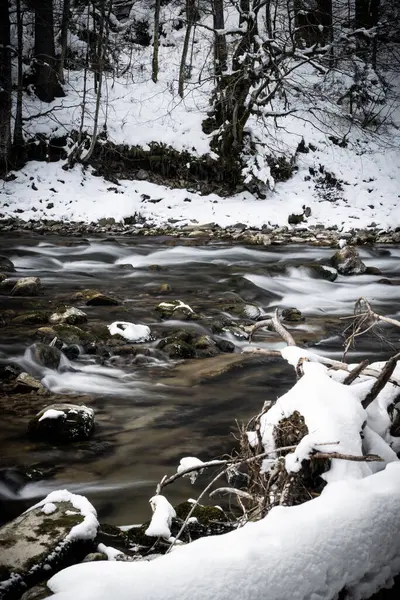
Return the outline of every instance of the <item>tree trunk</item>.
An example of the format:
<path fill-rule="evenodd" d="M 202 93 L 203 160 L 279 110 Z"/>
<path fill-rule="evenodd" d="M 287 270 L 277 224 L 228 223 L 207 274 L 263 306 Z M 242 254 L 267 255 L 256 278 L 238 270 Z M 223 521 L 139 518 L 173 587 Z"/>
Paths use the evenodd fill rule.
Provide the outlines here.
<path fill-rule="evenodd" d="M 215 33 L 214 50 L 214 67 L 216 76 L 220 76 L 227 68 L 227 47 L 225 34 L 219 33 Z M 224 8 L 224 4 L 223 0 L 213 0 L 213 25 L 215 30 L 223 31 L 225 27 Z"/>
<path fill-rule="evenodd" d="M 378 23 L 379 17 L 380 0 L 355 0 L 355 28 L 357 29 L 364 28 L 368 29 L 375 26 Z"/>
<path fill-rule="evenodd" d="M 301 46 L 310 47 L 316 45 L 324 45 L 332 40 L 333 31 L 332 0 L 317 0 L 315 4 L 309 0 L 294 0 L 295 38 L 296 42 Z"/>
<path fill-rule="evenodd" d="M 11 93 L 12 89 L 11 68 L 10 32 L 9 4 L 8 0 L 2 0 L 0 3 L 0 172 L 5 172 L 7 169 L 11 139 Z"/>
<path fill-rule="evenodd" d="M 182 52 L 179 73 L 179 80 L 178 93 L 181 98 L 183 98 L 184 92 L 184 85 L 186 66 L 187 57 L 189 46 L 190 38 L 194 22 L 196 10 L 195 4 L 195 0 L 186 0 L 186 17 L 187 23 L 186 30 Z"/>
<path fill-rule="evenodd" d="M 36 80 L 35 84 L 36 94 L 40 100 L 47 102 L 51 102 L 57 97 L 61 97 L 65 96 L 57 76 L 54 41 L 53 10 L 52 0 L 34 0 L 33 4 L 35 9 L 35 62 Z"/>
<path fill-rule="evenodd" d="M 154 18 L 154 32 L 153 47 L 152 70 L 152 79 L 155 84 L 158 80 L 159 64 L 158 60 L 159 50 L 159 36 L 160 14 L 160 6 L 161 0 L 156 0 Z"/>
<path fill-rule="evenodd" d="M 60 44 L 61 48 L 60 55 L 57 66 L 57 71 L 59 80 L 61 83 L 65 83 L 64 74 L 64 66 L 67 47 L 68 35 L 68 30 L 70 19 L 70 4 L 71 0 L 64 0 L 63 5 L 63 10 L 61 26 L 60 39 Z"/>
<path fill-rule="evenodd" d="M 22 119 L 23 82 L 23 17 L 21 9 L 21 0 L 16 0 L 17 33 L 17 99 L 16 104 L 13 143 L 13 161 L 17 167 L 25 163 L 25 145 L 23 136 Z"/>

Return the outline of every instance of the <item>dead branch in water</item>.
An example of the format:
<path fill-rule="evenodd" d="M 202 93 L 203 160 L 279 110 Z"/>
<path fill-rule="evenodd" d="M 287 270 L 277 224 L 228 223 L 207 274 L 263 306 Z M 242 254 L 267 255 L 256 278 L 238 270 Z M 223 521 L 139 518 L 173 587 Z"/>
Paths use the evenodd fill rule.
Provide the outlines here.
<path fill-rule="evenodd" d="M 272 327 L 281 337 L 289 346 L 296 346 L 296 342 L 292 336 L 279 320 L 279 313 L 278 309 L 276 309 L 273 317 L 271 318 L 260 321 L 254 324 L 249 332 L 249 340 L 251 344 L 253 334 L 259 329 L 263 327 Z"/>

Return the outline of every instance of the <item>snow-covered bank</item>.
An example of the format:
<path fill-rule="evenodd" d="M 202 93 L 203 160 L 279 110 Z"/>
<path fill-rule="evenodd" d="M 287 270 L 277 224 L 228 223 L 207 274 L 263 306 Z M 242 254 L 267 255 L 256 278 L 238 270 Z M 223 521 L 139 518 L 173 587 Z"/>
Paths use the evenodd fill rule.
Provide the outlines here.
<path fill-rule="evenodd" d="M 107 600 L 117 593 L 120 600 L 146 599 L 151 600 L 210 600 L 230 600 L 235 597 L 244 600 L 267 598 L 274 600 L 291 599 L 295 600 L 316 598 L 332 600 L 345 586 L 353 599 L 367 598 L 386 584 L 391 585 L 392 577 L 400 571 L 400 537 L 394 533 L 400 528 L 400 464 L 389 464 L 384 471 L 356 481 L 344 481 L 329 485 L 321 497 L 299 506 L 274 508 L 267 518 L 223 536 L 201 539 L 154 561 L 133 564 L 120 562 L 94 563 L 75 566 L 61 572 L 50 580 L 49 586 L 55 593 L 54 600 Z"/>
<path fill-rule="evenodd" d="M 290 214 L 302 215 L 307 206 L 312 212 L 300 226 L 313 226 L 336 227 L 343 232 L 375 226 L 383 230 L 391 230 L 400 225 L 400 210 L 398 200 L 398 183 L 400 179 L 400 155 L 393 150 L 381 154 L 373 152 L 359 156 L 330 144 L 325 149 L 343 176 L 342 190 L 335 190 L 335 198 L 328 200 L 323 198 L 318 190 L 318 178 L 311 178 L 309 168 L 317 167 L 321 158 L 318 153 L 301 154 L 298 172 L 288 181 L 277 184 L 264 200 L 256 198 L 247 191 L 224 199 L 215 194 L 203 195 L 183 189 L 172 189 L 144 181 L 121 180 L 117 185 L 93 175 L 91 167 L 83 169 L 80 165 L 64 172 L 61 163 L 30 162 L 21 171 L 15 172 L 15 179 L 0 183 L 0 218 L 18 217 L 23 220 L 49 219 L 70 222 L 82 221 L 88 223 L 106 218 L 113 218 L 118 222 L 134 217 L 156 226 L 172 224 L 177 228 L 184 225 L 213 223 L 225 227 L 239 223 L 255 228 L 287 226 Z"/>

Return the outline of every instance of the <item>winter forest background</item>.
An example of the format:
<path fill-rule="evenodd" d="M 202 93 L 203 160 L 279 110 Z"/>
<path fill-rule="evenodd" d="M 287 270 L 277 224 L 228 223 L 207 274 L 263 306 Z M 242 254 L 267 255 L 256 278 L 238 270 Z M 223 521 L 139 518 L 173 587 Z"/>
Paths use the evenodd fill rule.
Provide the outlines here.
<path fill-rule="evenodd" d="M 68 159 L 68 167 L 78 162 L 96 164 L 101 174 L 134 178 L 143 167 L 150 177 L 203 191 L 236 192 L 245 189 L 263 198 L 278 182 L 288 180 L 296 169 L 296 156 L 310 151 L 303 131 L 318 130 L 336 147 L 358 146 L 356 153 L 363 152 L 362 144 L 381 144 L 385 148 L 395 145 L 395 119 L 398 109 L 398 75 L 400 64 L 400 8 L 396 0 L 218 0 L 94 1 L 13 0 L 1 2 L 0 31 L 0 164 L 3 172 L 22 166 L 28 159 L 45 160 Z M 335 173 L 324 172 L 322 186 L 336 187 Z"/>

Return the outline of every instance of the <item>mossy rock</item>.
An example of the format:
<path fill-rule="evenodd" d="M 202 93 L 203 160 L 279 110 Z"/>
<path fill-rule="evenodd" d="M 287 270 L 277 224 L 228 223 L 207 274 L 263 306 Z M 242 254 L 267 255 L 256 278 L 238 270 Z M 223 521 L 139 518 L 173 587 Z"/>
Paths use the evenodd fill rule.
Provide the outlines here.
<path fill-rule="evenodd" d="M 199 317 L 193 310 L 190 306 L 179 300 L 173 300 L 166 302 L 162 302 L 154 308 L 156 312 L 157 312 L 161 319 L 166 319 L 183 320 L 181 321 L 197 320 Z"/>
<path fill-rule="evenodd" d="M 198 504 L 195 507 L 193 512 L 191 516 L 195 517 L 203 525 L 208 525 L 213 522 L 217 521 L 217 522 L 226 520 L 226 517 L 223 511 L 219 508 L 215 506 L 207 506 Z M 185 501 L 174 507 L 178 519 L 185 520 L 189 513 L 193 507 L 193 502 Z"/>
<path fill-rule="evenodd" d="M 66 493 L 66 501 L 51 500 L 51 495 L 49 502 L 43 501 L 41 505 L 24 513 L 9 523 L 0 528 L 0 595 L 3 600 L 13 600 L 21 596 L 23 592 L 37 584 L 47 580 L 56 572 L 68 566 L 80 562 L 87 553 L 95 549 L 94 540 L 96 533 L 95 519 L 93 519 L 91 531 L 87 530 L 87 538 L 81 539 L 77 536 L 67 537 L 73 528 L 82 524 L 84 520 L 84 516 L 68 498 L 74 498 Z M 43 506 L 47 504 L 47 511 L 43 511 Z"/>
<path fill-rule="evenodd" d="M 301 322 L 305 321 L 305 319 L 302 314 L 300 310 L 296 308 L 286 308 L 282 310 L 282 317 L 285 321 L 290 322 Z"/>
<path fill-rule="evenodd" d="M 0 271 L 5 272 L 15 272 L 15 267 L 11 260 L 4 256 L 0 256 Z"/>
<path fill-rule="evenodd" d="M 91 289 L 86 289 L 78 292 L 73 295 L 71 299 L 73 301 L 83 302 L 88 306 L 116 306 L 121 304 L 120 301 L 113 297 L 107 295 L 97 290 Z"/>
<path fill-rule="evenodd" d="M 20 325 L 35 325 L 44 324 L 48 322 L 49 317 L 51 313 L 47 311 L 48 312 L 30 311 L 32 312 L 23 313 L 16 316 L 12 318 L 12 323 Z"/>
<path fill-rule="evenodd" d="M 37 330 L 36 334 L 41 340 L 50 342 L 52 340 L 56 337 L 60 339 L 66 345 L 76 344 L 84 346 L 93 343 L 95 339 L 94 335 L 75 326 L 64 324 L 42 327 Z"/>

